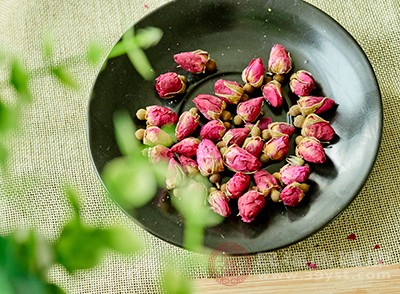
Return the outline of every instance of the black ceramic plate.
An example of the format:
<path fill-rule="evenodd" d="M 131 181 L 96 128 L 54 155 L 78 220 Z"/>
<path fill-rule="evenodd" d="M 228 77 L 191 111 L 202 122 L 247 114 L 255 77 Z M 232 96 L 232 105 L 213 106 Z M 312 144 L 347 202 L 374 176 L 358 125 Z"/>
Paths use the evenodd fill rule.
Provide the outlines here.
<path fill-rule="evenodd" d="M 339 137 L 326 148 L 327 163 L 315 167 L 311 177 L 311 189 L 299 207 L 287 209 L 282 204 L 269 204 L 254 222 L 249 224 L 243 223 L 237 216 L 232 216 L 219 225 L 206 231 L 205 245 L 210 248 L 217 248 L 224 242 L 234 242 L 239 245 L 229 250 L 233 255 L 244 249 L 250 253 L 269 251 L 297 242 L 322 228 L 349 205 L 358 193 L 366 180 L 374 163 L 380 144 L 382 125 L 382 108 L 379 89 L 373 72 L 365 55 L 353 38 L 334 20 L 316 8 L 302 1 L 240 0 L 231 1 L 223 0 L 178 0 L 164 6 L 147 16 L 135 25 L 135 29 L 153 26 L 161 28 L 164 34 L 160 44 L 145 51 L 157 74 L 172 71 L 184 72 L 177 69 L 172 57 L 174 53 L 199 49 L 207 50 L 218 63 L 218 72 L 206 79 L 190 76 L 191 84 L 184 99 L 179 103 L 159 99 L 154 90 L 154 83 L 144 81 L 136 72 L 125 55 L 108 60 L 107 66 L 99 75 L 94 86 L 88 112 L 88 125 L 90 149 L 95 166 L 100 175 L 106 163 L 120 155 L 114 136 L 112 119 L 115 112 L 121 109 L 128 110 L 139 127 L 142 123 L 134 118 L 136 110 L 152 104 L 168 105 L 179 113 L 193 106 L 191 100 L 198 93 L 212 93 L 213 81 L 221 77 L 241 81 L 240 74 L 253 57 L 262 57 L 266 63 L 272 44 L 282 43 L 291 54 L 293 61 L 293 70 L 305 69 L 313 74 L 318 84 L 318 90 L 313 94 L 329 96 L 336 101 L 338 107 L 327 116 Z M 162 192 L 155 196 L 154 201 L 137 211 L 126 211 L 138 223 L 151 233 L 168 242 L 182 246 L 182 227 L 181 218 L 169 209 L 168 204 L 160 205 L 160 198 L 168 196 Z M 264 107 L 265 116 L 270 116 L 276 121 L 287 121 L 287 106 L 278 112 Z M 293 104 L 286 85 L 285 92 L 287 105 Z M 269 166 L 271 172 L 280 165 Z"/>

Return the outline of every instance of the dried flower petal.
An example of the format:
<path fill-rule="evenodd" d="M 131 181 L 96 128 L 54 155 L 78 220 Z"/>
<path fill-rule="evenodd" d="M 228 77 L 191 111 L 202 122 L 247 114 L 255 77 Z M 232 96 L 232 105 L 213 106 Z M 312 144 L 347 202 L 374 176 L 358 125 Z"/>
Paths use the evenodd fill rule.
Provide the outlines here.
<path fill-rule="evenodd" d="M 246 83 L 250 84 L 253 87 L 257 88 L 261 87 L 262 84 L 264 79 L 265 69 L 263 62 L 261 58 L 254 58 L 256 59 L 252 59 L 248 66 L 243 70 L 242 75 L 242 80 Z"/>
<path fill-rule="evenodd" d="M 197 161 L 199 168 L 200 172 L 203 176 L 207 176 L 223 171 L 224 167 L 221 154 L 220 153 L 217 146 L 209 139 L 203 139 L 199 145 L 197 151 Z"/>
<path fill-rule="evenodd" d="M 302 158 L 306 161 L 313 163 L 323 163 L 327 160 L 326 159 L 325 151 L 321 143 L 316 139 L 312 137 L 304 137 L 299 143 L 296 147 L 295 151 L 296 155 Z"/>
<path fill-rule="evenodd" d="M 264 98 L 271 106 L 276 108 L 282 106 L 283 100 L 283 92 L 281 84 L 277 81 L 273 80 L 262 86 L 262 94 Z"/>
<path fill-rule="evenodd" d="M 289 150 L 289 142 L 290 144 L 289 136 L 285 135 L 282 136 L 273 138 L 272 138 L 264 144 L 263 153 L 267 155 L 270 159 L 275 160 L 281 160 L 285 157 Z"/>
<path fill-rule="evenodd" d="M 260 115 L 263 104 L 264 99 L 261 97 L 257 98 L 254 98 L 238 104 L 237 109 L 237 115 L 238 115 L 242 118 L 244 122 L 254 122 L 257 118 Z"/>
<path fill-rule="evenodd" d="M 200 137 L 204 139 L 204 138 L 209 139 L 215 142 L 221 140 L 226 131 L 226 128 L 224 124 L 221 120 L 212 120 L 203 125 L 200 131 Z"/>
<path fill-rule="evenodd" d="M 253 221 L 257 215 L 261 212 L 265 205 L 265 200 L 264 195 L 254 190 L 247 191 L 244 195 L 239 198 L 238 203 L 239 213 L 243 222 L 249 223 Z"/>
<path fill-rule="evenodd" d="M 200 117 L 198 113 L 196 108 L 193 108 L 188 111 L 183 112 L 180 116 L 175 130 L 175 135 L 178 141 L 179 141 L 187 137 L 193 133 L 199 125 Z"/>
<path fill-rule="evenodd" d="M 177 123 L 178 119 L 178 115 L 172 110 L 163 106 L 154 105 L 146 107 L 146 113 L 145 117 L 147 125 L 149 125 L 161 127 L 165 125 L 172 125 Z"/>
<path fill-rule="evenodd" d="M 194 157 L 196 154 L 200 140 L 196 138 L 192 137 L 188 137 L 183 139 L 179 142 L 175 144 L 171 147 L 171 151 L 176 154 L 183 155 L 189 157 Z"/>
<path fill-rule="evenodd" d="M 221 99 L 215 96 L 206 94 L 198 94 L 193 100 L 193 102 L 201 113 L 209 120 L 218 119 L 223 111 L 226 107 L 226 102 Z"/>
<path fill-rule="evenodd" d="M 162 145 L 159 144 L 152 147 L 148 148 L 148 157 L 153 164 L 156 164 L 162 161 L 168 162 L 171 157 L 172 159 L 173 155 L 173 154 L 170 149 Z"/>
<path fill-rule="evenodd" d="M 279 137 L 285 135 L 292 136 L 295 130 L 295 128 L 293 125 L 283 122 L 274 122 L 270 124 L 269 124 L 268 128 L 271 135 L 271 137 Z"/>
<path fill-rule="evenodd" d="M 208 199 L 209 204 L 213 211 L 220 215 L 224 217 L 228 217 L 231 213 L 231 211 L 229 205 L 229 199 L 225 194 L 225 193 L 219 190 L 217 190 L 210 193 Z"/>
<path fill-rule="evenodd" d="M 323 119 L 316 114 L 314 113 L 310 113 L 306 118 L 302 126 L 301 135 L 305 137 L 313 137 L 321 141 L 325 141 L 328 142 L 334 138 L 335 134 L 335 132 L 333 128 L 329 123 L 329 122 Z"/>
<path fill-rule="evenodd" d="M 177 94 L 181 94 L 185 92 L 186 88 L 186 86 L 185 77 L 184 77 L 173 72 L 170 72 L 162 74 L 156 78 L 156 89 L 160 97 L 166 99 L 172 98 L 176 96 Z"/>
<path fill-rule="evenodd" d="M 173 188 L 184 186 L 186 182 L 186 176 L 184 173 L 182 168 L 178 162 L 173 158 L 172 157 L 169 161 L 167 170 L 166 179 L 165 184 L 166 182 L 166 188 L 169 190 L 175 189 Z"/>
<path fill-rule="evenodd" d="M 301 188 L 300 184 L 296 182 L 294 182 L 290 184 L 286 186 L 285 186 L 281 192 L 280 197 L 284 205 L 293 207 L 298 205 L 304 197 L 305 196 L 305 192 Z"/>
<path fill-rule="evenodd" d="M 290 83 L 289 83 L 291 91 L 295 94 L 299 96 L 306 96 L 310 94 L 315 87 L 315 81 L 312 75 L 312 74 L 307 71 L 303 70 L 301 70 L 294 73 L 292 74 L 290 78 Z"/>
<path fill-rule="evenodd" d="M 330 109 L 335 103 L 332 99 L 327 97 L 313 96 L 302 96 L 297 102 L 298 106 L 299 105 L 301 113 L 303 116 L 307 116 L 308 114 L 313 113 L 319 114 L 324 112 Z"/>
<path fill-rule="evenodd" d="M 144 132 L 143 143 L 144 144 L 148 146 L 154 146 L 159 144 L 163 145 L 167 147 L 171 146 L 174 142 L 173 138 L 166 132 L 160 128 L 156 126 L 148 126 Z"/>
<path fill-rule="evenodd" d="M 253 173 L 261 168 L 261 163 L 258 158 L 242 148 L 236 145 L 231 145 L 227 150 L 223 157 L 224 158 L 224 162 L 229 169 L 236 172 L 249 173 Z"/>
<path fill-rule="evenodd" d="M 254 180 L 256 184 L 257 190 L 265 196 L 268 196 L 273 189 L 279 189 L 280 187 L 275 177 L 267 171 L 265 170 L 260 170 L 254 174 Z"/>
<path fill-rule="evenodd" d="M 263 150 L 264 142 L 260 136 L 257 136 L 253 137 L 248 137 L 244 142 L 242 148 L 244 149 L 253 155 L 258 158 Z"/>
<path fill-rule="evenodd" d="M 226 145 L 226 146 L 230 146 L 234 144 L 241 146 L 250 132 L 250 129 L 246 127 L 242 127 L 244 128 L 236 128 L 228 130 L 223 137 L 222 140 Z"/>
<path fill-rule="evenodd" d="M 206 70 L 208 61 L 210 60 L 210 56 L 208 52 L 199 49 L 192 52 L 182 52 L 174 55 L 174 61 L 182 68 L 189 72 L 198 74 L 199 73 L 204 73 Z"/>
<path fill-rule="evenodd" d="M 275 44 L 272 48 L 270 54 L 268 62 L 269 71 L 272 73 L 277 74 L 284 74 L 288 73 L 291 69 L 292 67 L 292 63 L 290 55 L 286 50 L 285 47 L 280 44 Z"/>
<path fill-rule="evenodd" d="M 302 165 L 304 166 L 286 164 L 286 165 L 281 168 L 280 171 L 280 180 L 286 185 L 288 185 L 294 182 L 297 182 L 302 183 L 308 180 L 308 179 L 310 175 L 310 167 L 307 165 Z"/>
<path fill-rule="evenodd" d="M 214 91 L 215 95 L 222 99 L 228 104 L 238 104 L 241 98 L 244 93 L 242 86 L 238 83 L 234 81 L 220 79 L 215 82 L 214 87 Z"/>
<path fill-rule="evenodd" d="M 234 176 L 230 178 L 226 184 L 226 192 L 229 197 L 233 199 L 236 199 L 243 195 L 244 192 L 249 188 L 250 182 L 251 179 L 249 175 L 239 172 L 232 175 Z"/>

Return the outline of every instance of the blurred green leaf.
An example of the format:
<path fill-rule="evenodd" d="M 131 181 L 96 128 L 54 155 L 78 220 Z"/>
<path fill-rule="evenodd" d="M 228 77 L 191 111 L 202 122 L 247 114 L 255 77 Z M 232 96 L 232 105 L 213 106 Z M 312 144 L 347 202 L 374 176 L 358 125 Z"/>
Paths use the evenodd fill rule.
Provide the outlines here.
<path fill-rule="evenodd" d="M 104 241 L 107 246 L 111 249 L 121 253 L 128 254 L 134 253 L 139 251 L 142 247 L 142 245 L 138 238 L 131 230 L 121 227 L 115 227 L 106 229 L 105 228 L 104 235 Z"/>
<path fill-rule="evenodd" d="M 193 293 L 193 288 L 190 280 L 182 272 L 173 265 L 173 263 L 169 262 L 163 276 L 163 285 L 164 289 L 167 294 L 188 294 Z"/>
<path fill-rule="evenodd" d="M 62 66 L 58 66 L 51 68 L 51 70 L 52 74 L 65 86 L 73 89 L 77 89 L 78 87 L 78 85 L 75 79 L 71 73 L 70 73 L 66 67 L 61 65 Z"/>
<path fill-rule="evenodd" d="M 28 85 L 29 81 L 29 75 L 27 70 L 20 60 L 16 59 L 14 59 L 11 64 L 11 67 L 10 82 L 13 87 L 22 98 L 26 101 L 30 101 L 31 99 L 31 93 L 30 93 Z"/>
<path fill-rule="evenodd" d="M 14 294 L 11 283 L 8 278 L 7 275 L 2 267 L 0 267 L 0 293 L 5 294 Z"/>
<path fill-rule="evenodd" d="M 134 134 L 136 129 L 128 113 L 124 111 L 125 112 L 119 112 L 115 114 L 114 119 L 115 134 L 118 146 L 122 154 L 125 155 L 137 154 L 141 152 L 139 149 L 140 148 L 139 143 Z"/>
<path fill-rule="evenodd" d="M 135 35 L 136 41 L 139 47 L 143 49 L 147 49 L 158 44 L 161 39 L 163 35 L 163 31 L 160 29 L 156 27 L 147 27 L 142 29 L 138 29 Z"/>
<path fill-rule="evenodd" d="M 9 130 L 16 129 L 19 116 L 19 108 L 17 107 L 8 106 L 0 100 L 0 132 L 5 132 Z"/>
<path fill-rule="evenodd" d="M 7 148 L 0 140 L 0 166 L 4 168 L 6 167 L 7 162 L 9 155 L 9 153 Z"/>
<path fill-rule="evenodd" d="M 93 65 L 97 65 L 99 63 L 100 59 L 102 56 L 104 49 L 102 45 L 99 41 L 95 40 L 90 42 L 88 47 L 87 49 L 86 58 L 89 64 Z"/>
<path fill-rule="evenodd" d="M 76 216 L 80 216 L 80 204 L 78 195 L 75 190 L 71 187 L 70 186 L 66 186 L 65 190 L 65 194 L 66 194 L 69 201 L 73 209 L 74 213 Z"/>
<path fill-rule="evenodd" d="M 45 59 L 49 60 L 52 58 L 54 51 L 53 43 L 54 43 L 53 35 L 49 32 L 48 32 L 44 34 L 42 38 L 42 53 L 45 58 Z"/>

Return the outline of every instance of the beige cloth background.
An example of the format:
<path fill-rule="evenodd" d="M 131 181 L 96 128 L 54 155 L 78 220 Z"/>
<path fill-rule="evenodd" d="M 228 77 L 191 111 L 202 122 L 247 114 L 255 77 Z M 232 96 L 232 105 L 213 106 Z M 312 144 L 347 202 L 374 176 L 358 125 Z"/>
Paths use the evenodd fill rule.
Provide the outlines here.
<path fill-rule="evenodd" d="M 69 209 L 62 193 L 63 183 L 70 183 L 77 187 L 82 197 L 84 219 L 90 224 L 105 225 L 121 224 L 133 230 L 147 245 L 143 255 L 136 258 L 109 254 L 99 267 L 89 271 L 83 271 L 71 276 L 58 267 L 51 270 L 50 278 L 71 293 L 154 293 L 159 292 L 158 283 L 164 256 L 172 254 L 173 261 L 182 266 L 191 253 L 159 240 L 137 226 L 109 200 L 92 167 L 87 147 L 86 132 L 86 114 L 89 95 L 99 69 L 77 64 L 73 69 L 82 87 L 78 93 L 63 89 L 51 78 L 38 75 L 32 85 L 35 101 L 24 114 L 22 130 L 23 134 L 10 142 L 13 152 L 11 163 L 11 177 L 7 181 L 12 183 L 13 191 L 9 197 L 0 194 L 0 227 L 2 232 L 8 232 L 17 227 L 34 227 L 51 239 L 57 235 L 61 225 L 69 215 Z M 253 274 L 262 273 L 276 273 L 309 269 L 307 262 L 315 263 L 319 269 L 399 263 L 400 253 L 400 241 L 399 168 L 400 164 L 398 132 L 400 128 L 400 66 L 400 2 L 396 0 L 340 0 L 334 1 L 308 0 L 334 18 L 349 31 L 366 53 L 375 71 L 381 88 L 384 110 L 384 131 L 381 149 L 372 173 L 358 197 L 343 214 L 318 233 L 299 243 L 278 251 L 254 256 Z M 109 50 L 122 34 L 137 20 L 168 1 L 164 0 L 136 0 L 132 1 L 114 0 L 63 1 L 45 0 L 0 0 L 0 48 L 24 58 L 30 68 L 39 68 L 41 64 L 40 45 L 42 33 L 50 29 L 54 36 L 56 44 L 56 58 L 60 60 L 82 54 L 88 41 L 97 36 Z M 189 275 L 196 278 L 207 277 L 207 269 L 199 264 L 187 268 Z M 7 97 L 11 90 L 1 87 L 0 96 Z M 347 236 L 352 233 L 356 234 L 356 240 L 348 240 Z M 1 72 L 1 81 L 6 76 Z"/>

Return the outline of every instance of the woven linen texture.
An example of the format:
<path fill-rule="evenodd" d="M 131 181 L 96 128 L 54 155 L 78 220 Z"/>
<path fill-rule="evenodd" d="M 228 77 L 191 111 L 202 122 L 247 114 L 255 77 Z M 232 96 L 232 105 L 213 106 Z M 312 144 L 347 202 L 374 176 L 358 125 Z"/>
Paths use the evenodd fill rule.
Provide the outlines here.
<path fill-rule="evenodd" d="M 32 84 L 34 102 L 24 113 L 20 135 L 10 142 L 12 153 L 9 180 L 0 182 L 3 188 L 0 196 L 0 231 L 5 234 L 18 227 L 35 228 L 50 239 L 55 238 L 70 214 L 70 209 L 61 191 L 66 183 L 76 187 L 81 196 L 83 216 L 87 224 L 107 226 L 119 224 L 133 230 L 146 245 L 143 254 L 139 256 L 122 256 L 110 253 L 98 267 L 71 275 L 56 266 L 50 271 L 49 278 L 71 293 L 156 293 L 161 291 L 159 287 L 160 276 L 165 266 L 164 260 L 167 255 L 176 266 L 186 267 L 189 276 L 196 278 L 208 277 L 207 266 L 200 262 L 187 265 L 186 260 L 197 255 L 162 241 L 137 226 L 115 205 L 109 200 L 91 164 L 86 135 L 86 115 L 89 95 L 99 69 L 80 64 L 71 68 L 81 87 L 79 91 L 66 90 L 50 77 L 38 75 Z M 398 263 L 400 258 L 399 231 L 400 208 L 398 198 L 400 151 L 397 135 L 400 128 L 400 86 L 398 62 L 400 58 L 400 2 L 395 0 L 372 1 L 342 0 L 332 1 L 308 0 L 335 19 L 355 38 L 367 55 L 377 76 L 382 96 L 384 111 L 384 130 L 381 147 L 376 163 L 368 180 L 355 201 L 337 218 L 321 231 L 301 242 L 286 248 L 269 253 L 252 256 L 253 265 L 251 274 L 276 273 L 309 269 L 307 263 L 315 264 L 318 269 L 323 269 Z M 97 37 L 109 50 L 130 26 L 142 17 L 169 1 L 164 0 L 106 1 L 2 0 L 0 4 L 0 49 L 22 57 L 29 68 L 40 68 L 42 64 L 41 47 L 41 36 L 49 29 L 53 35 L 55 44 L 55 59 L 60 60 L 82 54 L 90 40 Z M 11 89 L 3 89 L 2 96 L 12 93 Z M 348 240 L 349 234 L 355 234 L 356 240 Z M 5 73 L 0 71 L 0 78 L 5 79 Z M 239 257 L 235 257 L 238 265 L 242 264 Z"/>

